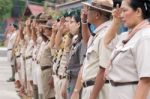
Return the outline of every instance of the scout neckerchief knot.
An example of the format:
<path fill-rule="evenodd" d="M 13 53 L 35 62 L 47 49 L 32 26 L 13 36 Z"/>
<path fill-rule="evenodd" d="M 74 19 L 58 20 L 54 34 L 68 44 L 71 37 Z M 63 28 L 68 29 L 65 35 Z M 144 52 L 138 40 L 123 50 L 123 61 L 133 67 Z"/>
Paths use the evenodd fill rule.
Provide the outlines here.
<path fill-rule="evenodd" d="M 114 52 L 113 52 L 111 57 L 110 58 L 108 65 L 109 65 L 105 73 L 105 77 L 106 77 L 108 73 L 111 69 L 112 63 L 113 61 L 121 51 L 121 49 L 125 46 L 123 45 L 127 44 L 128 41 L 140 30 L 144 28 L 150 28 L 150 22 L 147 20 L 145 20 L 143 21 L 134 28 L 133 29 L 129 31 L 127 36 L 122 42 L 117 49 L 114 49 Z"/>

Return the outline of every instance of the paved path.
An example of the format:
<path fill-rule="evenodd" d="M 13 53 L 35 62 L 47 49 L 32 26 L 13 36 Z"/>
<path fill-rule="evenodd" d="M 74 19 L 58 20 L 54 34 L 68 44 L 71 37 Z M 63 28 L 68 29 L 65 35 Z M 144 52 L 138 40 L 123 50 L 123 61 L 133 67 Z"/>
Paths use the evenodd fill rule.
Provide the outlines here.
<path fill-rule="evenodd" d="M 20 99 L 17 95 L 17 93 L 15 91 L 14 83 L 6 82 L 7 78 L 8 80 L 11 75 L 11 69 L 8 63 L 6 55 L 6 48 L 0 48 L 0 99 Z"/>

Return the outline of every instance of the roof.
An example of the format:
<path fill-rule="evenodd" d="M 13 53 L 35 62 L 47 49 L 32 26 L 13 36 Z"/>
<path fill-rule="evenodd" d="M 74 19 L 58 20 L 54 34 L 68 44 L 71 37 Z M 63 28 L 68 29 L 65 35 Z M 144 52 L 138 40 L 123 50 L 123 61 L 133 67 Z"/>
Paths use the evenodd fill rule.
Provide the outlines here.
<path fill-rule="evenodd" d="M 25 16 L 36 15 L 43 12 L 44 10 L 43 6 L 31 4 L 28 4 L 24 14 Z"/>
<path fill-rule="evenodd" d="M 30 4 L 28 6 L 32 14 L 35 15 L 44 11 L 44 8 L 42 6 Z"/>
<path fill-rule="evenodd" d="M 73 0 L 65 3 L 60 4 L 56 3 L 51 3 L 46 1 L 44 1 L 48 3 L 48 6 L 58 10 L 66 10 L 74 8 L 81 8 L 82 6 L 82 2 L 81 4 L 82 0 Z"/>

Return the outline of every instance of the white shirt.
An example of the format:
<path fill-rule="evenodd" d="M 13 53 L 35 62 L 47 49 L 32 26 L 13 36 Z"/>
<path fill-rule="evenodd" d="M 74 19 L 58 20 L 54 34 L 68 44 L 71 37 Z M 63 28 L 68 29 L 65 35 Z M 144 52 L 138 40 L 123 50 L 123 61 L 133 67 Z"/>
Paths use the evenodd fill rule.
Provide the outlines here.
<path fill-rule="evenodd" d="M 111 69 L 110 70 L 108 74 L 108 78 L 116 82 L 126 82 L 137 81 L 142 77 L 150 77 L 150 62 L 149 58 L 150 54 L 150 28 L 146 28 L 139 31 L 129 40 L 127 44 L 123 45 L 125 46 L 121 48 L 119 45 L 117 45 L 114 51 L 119 49 L 120 47 L 121 52 L 116 56 L 112 63 Z M 120 39 L 119 42 L 123 40 L 121 39 Z M 124 37 L 125 39 L 125 36 Z"/>
<path fill-rule="evenodd" d="M 99 65 L 101 52 L 100 49 L 101 51 L 101 40 L 107 30 L 110 25 L 110 21 L 104 23 L 103 24 L 96 28 L 96 30 L 94 32 L 97 34 L 93 37 L 90 37 L 89 42 L 88 40 L 88 45 L 85 59 L 83 64 L 82 79 L 84 81 L 90 80 L 91 79 L 95 79 L 96 76 L 100 68 L 99 69 L 100 63 Z M 102 67 L 105 68 L 107 67 Z"/>
<path fill-rule="evenodd" d="M 12 35 L 11 33 L 10 39 L 9 37 L 7 48 L 9 49 L 12 49 L 14 45 L 17 35 L 17 32 L 19 31 L 14 31 Z"/>

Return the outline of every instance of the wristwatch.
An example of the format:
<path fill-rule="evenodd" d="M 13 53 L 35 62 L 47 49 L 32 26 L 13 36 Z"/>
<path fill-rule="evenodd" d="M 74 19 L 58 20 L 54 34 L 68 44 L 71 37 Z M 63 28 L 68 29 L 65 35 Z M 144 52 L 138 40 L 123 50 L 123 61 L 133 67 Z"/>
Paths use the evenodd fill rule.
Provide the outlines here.
<path fill-rule="evenodd" d="M 75 92 L 79 92 L 79 90 L 75 88 L 74 91 Z"/>

